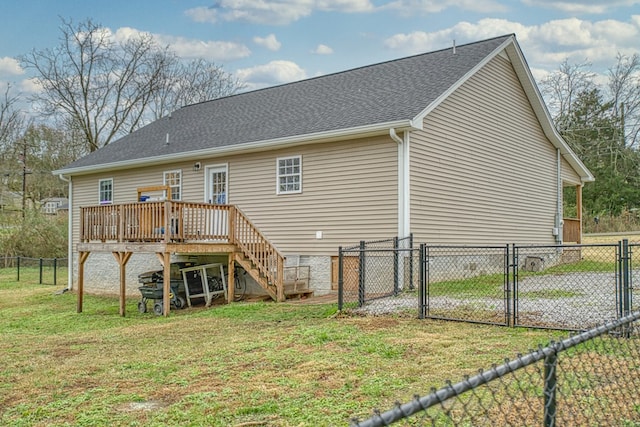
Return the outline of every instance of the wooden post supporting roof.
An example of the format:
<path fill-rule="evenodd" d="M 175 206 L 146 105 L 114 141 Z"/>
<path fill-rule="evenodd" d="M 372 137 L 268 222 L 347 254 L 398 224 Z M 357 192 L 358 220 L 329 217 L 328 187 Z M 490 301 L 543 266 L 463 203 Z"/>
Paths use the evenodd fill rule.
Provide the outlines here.
<path fill-rule="evenodd" d="M 77 308 L 77 313 L 81 313 L 83 309 L 83 302 L 84 280 L 84 264 L 90 253 L 91 252 L 79 252 L 78 280 Z"/>
<path fill-rule="evenodd" d="M 126 296 L 126 265 L 130 258 L 133 252 L 111 252 L 119 264 L 120 270 L 120 293 L 119 297 L 120 303 L 120 315 L 124 317 L 125 316 Z"/>
<path fill-rule="evenodd" d="M 579 221 L 579 225 L 578 244 L 581 244 L 583 229 L 583 225 L 582 218 L 583 220 L 582 209 L 582 185 L 576 185 L 576 214 Z"/>

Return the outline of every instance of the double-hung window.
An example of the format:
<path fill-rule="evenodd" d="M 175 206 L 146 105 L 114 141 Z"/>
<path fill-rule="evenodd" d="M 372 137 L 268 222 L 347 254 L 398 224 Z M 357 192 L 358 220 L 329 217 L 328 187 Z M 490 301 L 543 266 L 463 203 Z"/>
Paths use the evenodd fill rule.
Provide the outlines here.
<path fill-rule="evenodd" d="M 281 194 L 302 193 L 302 156 L 292 156 L 290 157 L 277 158 L 277 194 Z"/>
<path fill-rule="evenodd" d="M 103 179 L 99 180 L 99 204 L 113 204 L 113 178 Z"/>
<path fill-rule="evenodd" d="M 170 194 L 166 195 L 172 200 L 181 200 L 181 170 L 165 171 L 164 174 L 164 185 L 169 186 L 170 188 Z"/>

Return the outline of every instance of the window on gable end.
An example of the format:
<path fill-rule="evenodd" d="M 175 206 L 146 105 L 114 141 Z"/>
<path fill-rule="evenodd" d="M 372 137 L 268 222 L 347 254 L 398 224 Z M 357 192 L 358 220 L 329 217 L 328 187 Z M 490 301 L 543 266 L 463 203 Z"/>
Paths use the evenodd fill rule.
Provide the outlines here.
<path fill-rule="evenodd" d="M 169 186 L 170 188 L 170 194 L 167 195 L 170 200 L 181 200 L 181 182 L 182 184 L 181 175 L 182 170 L 175 170 L 171 171 L 164 171 L 164 185 Z"/>
<path fill-rule="evenodd" d="M 281 194 L 302 193 L 302 156 L 292 156 L 290 157 L 277 158 L 277 194 Z"/>

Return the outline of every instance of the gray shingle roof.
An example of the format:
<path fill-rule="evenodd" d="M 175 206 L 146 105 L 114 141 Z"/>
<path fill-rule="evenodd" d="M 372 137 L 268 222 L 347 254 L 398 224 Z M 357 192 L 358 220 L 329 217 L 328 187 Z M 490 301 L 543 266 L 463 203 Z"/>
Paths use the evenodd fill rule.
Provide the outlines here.
<path fill-rule="evenodd" d="M 287 84 L 239 94 L 210 101 L 186 106 L 70 164 L 60 171 L 150 158 L 170 156 L 174 154 L 333 131 L 396 121 L 413 119 L 503 43 L 513 35 L 507 35 L 456 47 L 455 55 L 451 48 L 399 59 Z M 165 144 L 168 133 L 170 144 Z"/>

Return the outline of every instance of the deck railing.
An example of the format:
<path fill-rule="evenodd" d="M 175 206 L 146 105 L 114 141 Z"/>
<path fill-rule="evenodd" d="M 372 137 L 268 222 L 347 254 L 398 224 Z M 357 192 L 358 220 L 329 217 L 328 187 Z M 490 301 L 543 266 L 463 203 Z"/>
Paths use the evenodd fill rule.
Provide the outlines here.
<path fill-rule="evenodd" d="M 262 275 L 267 278 L 268 283 L 282 285 L 282 281 L 284 276 L 284 257 L 239 208 L 233 206 L 231 209 L 230 220 L 231 240 L 242 252 L 245 257 L 251 260 Z M 283 293 L 283 288 L 279 290 Z"/>
<path fill-rule="evenodd" d="M 96 241 L 135 242 L 213 241 L 229 241 L 229 211 L 232 207 L 228 205 L 218 205 L 170 201 L 163 202 L 149 202 L 95 206 L 81 208 L 81 241 L 86 242 Z"/>
<path fill-rule="evenodd" d="M 241 252 L 271 284 L 279 284 L 283 275 L 284 257 L 240 209 L 232 205 L 221 205 L 172 201 L 146 202 L 84 207 L 80 208 L 80 242 L 141 242 L 226 243 L 235 245 Z"/>

